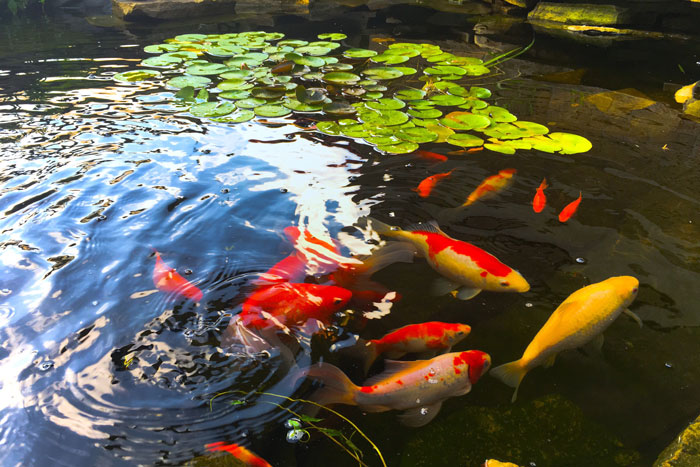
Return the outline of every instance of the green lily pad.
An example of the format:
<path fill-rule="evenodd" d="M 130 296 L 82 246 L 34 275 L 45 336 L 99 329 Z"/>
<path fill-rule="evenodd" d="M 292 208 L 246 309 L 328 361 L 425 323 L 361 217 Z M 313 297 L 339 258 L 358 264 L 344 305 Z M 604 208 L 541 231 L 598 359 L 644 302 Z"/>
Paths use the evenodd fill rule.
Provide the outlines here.
<path fill-rule="evenodd" d="M 301 102 L 307 104 L 313 105 L 318 104 L 322 104 L 326 100 L 327 96 L 325 89 L 319 88 L 311 88 L 307 89 L 302 86 L 298 86 L 295 90 L 296 99 Z"/>
<path fill-rule="evenodd" d="M 410 120 L 414 125 L 422 127 L 426 127 L 434 125 L 440 125 L 440 123 L 438 119 L 427 119 L 415 118 L 415 117 Z"/>
<path fill-rule="evenodd" d="M 434 141 L 438 139 L 438 134 L 435 133 L 425 128 L 417 127 L 412 128 L 407 128 L 399 130 L 396 134 L 397 137 L 405 141 L 408 141 L 416 143 L 426 143 Z"/>
<path fill-rule="evenodd" d="M 348 37 L 344 34 L 340 33 L 322 33 L 324 34 L 320 34 L 316 37 L 323 40 L 324 39 L 335 41 L 346 39 Z"/>
<path fill-rule="evenodd" d="M 363 71 L 364 75 L 373 79 L 386 80 L 400 78 L 403 74 L 400 70 L 390 67 L 376 67 L 374 68 L 369 68 Z"/>
<path fill-rule="evenodd" d="M 372 85 L 368 85 L 364 86 L 366 90 L 371 91 L 376 91 L 383 92 L 388 90 L 389 89 L 385 86 L 380 84 L 376 84 Z"/>
<path fill-rule="evenodd" d="M 257 87 L 252 89 L 251 93 L 255 98 L 268 99 L 277 99 L 283 96 L 286 90 L 282 87 L 272 86 L 268 86 L 266 87 Z"/>
<path fill-rule="evenodd" d="M 488 106 L 488 107 L 474 111 L 475 114 L 484 115 L 489 117 L 492 121 L 501 123 L 502 122 L 513 122 L 517 120 L 517 117 L 512 114 L 506 109 L 501 107 L 495 106 Z"/>
<path fill-rule="evenodd" d="M 193 105 L 190 109 L 191 114 L 197 117 L 220 117 L 231 113 L 237 108 L 233 103 L 226 101 L 218 101 L 216 102 L 206 102 Z"/>
<path fill-rule="evenodd" d="M 227 71 L 220 74 L 220 77 L 226 80 L 231 79 L 249 79 L 253 78 L 253 72 L 250 70 L 241 69 L 243 70 L 239 70 Z"/>
<path fill-rule="evenodd" d="M 430 101 L 424 100 L 413 100 L 408 102 L 408 105 L 412 108 L 418 110 L 434 109 L 434 103 Z"/>
<path fill-rule="evenodd" d="M 447 65 L 451 64 L 447 62 L 446 61 L 456 57 L 452 54 L 450 53 L 446 53 L 442 53 L 425 57 L 427 61 L 432 62 L 430 63 L 442 62 L 446 62 L 445 64 Z"/>
<path fill-rule="evenodd" d="M 225 65 L 217 63 L 203 63 L 201 64 L 197 64 L 187 67 L 186 72 L 191 75 L 199 76 L 212 75 L 217 75 L 227 71 L 229 71 L 229 67 Z"/>
<path fill-rule="evenodd" d="M 467 90 L 463 87 L 454 83 L 448 83 L 453 85 L 448 87 L 445 90 L 450 94 L 454 96 L 466 97 L 469 96 L 469 91 Z"/>
<path fill-rule="evenodd" d="M 164 68 L 174 68 L 182 62 L 181 58 L 165 55 L 150 57 L 146 59 L 142 60 L 141 65 L 148 66 Z"/>
<path fill-rule="evenodd" d="M 470 95 L 479 99 L 483 99 L 491 97 L 492 94 L 490 90 L 486 88 L 480 87 L 471 87 L 469 91 Z"/>
<path fill-rule="evenodd" d="M 155 44 L 153 45 L 149 45 L 143 48 L 144 52 L 149 53 L 153 53 L 174 52 L 180 50 L 180 46 L 176 44 Z"/>
<path fill-rule="evenodd" d="M 581 136 L 573 134 L 560 132 L 555 132 L 548 135 L 551 139 L 562 145 L 562 149 L 558 152 L 562 154 L 575 154 L 589 151 L 592 147 L 592 143 L 587 139 Z"/>
<path fill-rule="evenodd" d="M 224 80 L 216 86 L 223 91 L 238 90 L 245 90 L 253 88 L 254 86 L 253 84 L 243 79 L 239 78 L 234 78 L 232 79 Z"/>
<path fill-rule="evenodd" d="M 378 55 L 378 52 L 373 50 L 358 48 L 352 48 L 343 52 L 343 56 L 347 58 L 367 58 L 372 57 Z"/>
<path fill-rule="evenodd" d="M 267 100 L 256 98 L 248 98 L 237 101 L 236 103 L 239 108 L 250 109 L 261 106 L 266 104 Z"/>
<path fill-rule="evenodd" d="M 432 75 L 463 75 L 467 73 L 464 69 L 457 66 L 443 65 L 435 65 L 437 66 L 425 68 L 423 71 L 425 74 Z"/>
<path fill-rule="evenodd" d="M 278 46 L 283 46 L 300 47 L 308 45 L 308 41 L 291 39 L 284 39 L 286 40 L 282 40 L 277 43 Z"/>
<path fill-rule="evenodd" d="M 480 129 L 488 127 L 492 122 L 489 118 L 482 115 L 477 115 L 467 112 L 454 111 L 448 114 L 443 118 L 441 120 L 441 124 L 447 127 L 458 130 L 465 130 Z"/>
<path fill-rule="evenodd" d="M 323 106 L 323 111 L 330 114 L 337 115 L 354 115 L 357 111 L 353 106 L 346 102 L 342 101 L 336 101 L 334 102 L 328 103 Z"/>
<path fill-rule="evenodd" d="M 398 99 L 388 98 L 383 98 L 373 102 L 367 102 L 365 105 L 369 108 L 375 110 L 397 110 L 403 108 L 406 103 Z"/>
<path fill-rule="evenodd" d="M 355 138 L 363 138 L 370 137 L 369 130 L 362 124 L 357 123 L 352 125 L 341 126 L 341 131 L 344 135 Z"/>
<path fill-rule="evenodd" d="M 408 61 L 410 57 L 402 55 L 394 55 L 383 53 L 385 54 L 380 54 L 372 57 L 371 61 L 375 63 L 384 63 L 388 65 L 399 64 Z"/>
<path fill-rule="evenodd" d="M 185 34 L 177 35 L 174 39 L 175 41 L 182 42 L 197 42 L 205 40 L 207 36 L 202 34 L 188 33 L 189 34 Z"/>
<path fill-rule="evenodd" d="M 332 49 L 327 47 L 315 46 L 308 45 L 308 46 L 299 47 L 294 50 L 300 54 L 306 54 L 312 56 L 320 56 L 327 55 Z"/>
<path fill-rule="evenodd" d="M 395 97 L 399 99 L 406 100 L 419 100 L 424 97 L 426 93 L 419 89 L 408 88 L 410 89 L 404 89 L 399 91 L 395 93 Z"/>
<path fill-rule="evenodd" d="M 395 154 L 404 154 L 413 152 L 419 148 L 419 144 L 405 141 L 397 144 L 385 145 L 377 145 L 376 148 L 381 151 L 388 153 Z"/>
<path fill-rule="evenodd" d="M 421 119 L 429 119 L 438 118 L 442 116 L 443 112 L 438 109 L 428 108 L 423 110 L 417 109 L 409 109 L 408 114 L 414 117 Z"/>
<path fill-rule="evenodd" d="M 224 46 L 220 45 L 218 46 L 210 46 L 204 49 L 206 53 L 214 57 L 230 57 L 247 52 L 246 48 L 240 46 L 232 45 Z"/>
<path fill-rule="evenodd" d="M 466 103 L 457 107 L 469 110 L 479 110 L 484 109 L 490 105 L 486 102 L 475 98 L 469 97 Z"/>
<path fill-rule="evenodd" d="M 532 149 L 539 150 L 544 152 L 553 153 L 562 150 L 562 145 L 546 136 L 537 135 L 539 136 L 535 136 L 524 138 L 522 139 L 532 145 Z"/>
<path fill-rule="evenodd" d="M 517 149 L 529 149 L 532 147 L 527 142 L 517 141 L 501 141 L 495 138 L 491 138 L 489 143 L 485 143 L 484 147 L 492 151 L 510 155 L 515 153 Z"/>
<path fill-rule="evenodd" d="M 418 71 L 414 68 L 410 67 L 394 67 L 395 69 L 399 71 L 405 76 L 411 75 L 416 73 Z"/>
<path fill-rule="evenodd" d="M 397 110 L 380 110 L 378 111 L 368 110 L 359 113 L 359 116 L 362 121 L 373 125 L 379 125 L 390 126 L 403 124 L 408 121 L 409 117 L 407 114 Z"/>
<path fill-rule="evenodd" d="M 331 41 L 314 41 L 316 42 L 311 42 L 306 46 L 309 47 L 322 47 L 327 48 L 333 50 L 341 46 L 339 43 Z"/>
<path fill-rule="evenodd" d="M 462 67 L 465 71 L 467 76 L 479 76 L 487 74 L 491 72 L 489 68 L 482 65 L 469 65 Z"/>
<path fill-rule="evenodd" d="M 269 54 L 274 54 L 283 53 L 283 54 L 291 52 L 295 49 L 294 48 L 289 46 L 282 46 L 276 45 L 278 46 L 268 46 L 263 49 L 262 52 Z"/>
<path fill-rule="evenodd" d="M 372 100 L 381 99 L 383 96 L 383 92 L 373 91 L 371 92 L 366 92 L 364 96 L 363 95 L 363 99 L 368 100 Z"/>
<path fill-rule="evenodd" d="M 282 105 L 292 110 L 299 112 L 311 112 L 320 111 L 323 107 L 323 105 L 319 103 L 317 104 L 309 104 L 301 102 L 296 99 L 289 98 L 284 101 Z"/>
<path fill-rule="evenodd" d="M 333 136 L 337 136 L 341 135 L 341 131 L 340 127 L 338 123 L 333 121 L 323 121 L 316 124 L 316 128 L 321 132 L 325 134 Z"/>
<path fill-rule="evenodd" d="M 319 81 L 323 80 L 324 74 L 320 72 L 314 72 L 310 73 L 307 73 L 303 75 L 302 76 L 303 79 L 311 81 Z"/>
<path fill-rule="evenodd" d="M 318 68 L 327 64 L 323 58 L 312 56 L 301 56 L 300 58 L 293 60 L 295 64 L 308 66 L 314 68 Z"/>
<path fill-rule="evenodd" d="M 208 77 L 201 76 L 181 75 L 183 76 L 178 76 L 169 80 L 166 84 L 171 87 L 179 89 L 189 86 L 195 88 L 202 88 L 206 86 L 212 82 Z"/>
<path fill-rule="evenodd" d="M 324 72 L 345 71 L 351 70 L 354 68 L 351 64 L 343 63 L 336 63 L 334 64 L 327 64 L 323 69 Z"/>
<path fill-rule="evenodd" d="M 348 87 L 343 89 L 343 94 L 346 95 L 356 97 L 360 97 L 367 93 L 368 92 L 364 89 L 359 87 Z"/>
<path fill-rule="evenodd" d="M 375 145 L 391 145 L 401 143 L 402 140 L 392 135 L 387 135 L 385 136 L 370 136 L 363 138 L 368 142 Z"/>
<path fill-rule="evenodd" d="M 224 91 L 218 94 L 219 98 L 236 100 L 243 99 L 250 97 L 251 93 L 247 90 L 231 90 L 229 91 Z"/>
<path fill-rule="evenodd" d="M 436 123 L 434 124 L 425 125 L 427 129 L 437 134 L 438 136 L 436 143 L 441 143 L 446 142 L 447 138 L 452 135 L 455 134 L 454 130 Z"/>
<path fill-rule="evenodd" d="M 519 139 L 525 137 L 534 136 L 526 129 L 520 128 L 511 123 L 498 123 L 492 125 L 486 129 L 482 130 L 484 134 L 490 137 L 499 139 L 500 140 L 510 140 Z"/>
<path fill-rule="evenodd" d="M 339 62 L 339 60 L 337 57 L 329 56 L 322 56 L 324 57 L 319 57 L 321 58 L 325 61 L 326 65 L 330 65 L 335 64 Z"/>
<path fill-rule="evenodd" d="M 459 96 L 452 95 L 446 94 L 438 94 L 430 97 L 429 100 L 436 105 L 445 106 L 454 106 L 463 104 L 466 102 L 466 98 Z"/>
<path fill-rule="evenodd" d="M 351 85 L 356 83 L 360 81 L 360 77 L 354 73 L 344 72 L 333 72 L 329 73 L 326 73 L 323 77 L 324 80 L 332 83 L 338 84 Z"/>
<path fill-rule="evenodd" d="M 483 64 L 483 60 L 475 57 L 457 56 L 453 56 L 444 60 L 446 65 L 464 66 L 479 65 Z"/>
<path fill-rule="evenodd" d="M 537 123 L 525 121 L 516 121 L 512 124 L 523 130 L 529 131 L 527 136 L 546 135 L 550 130 L 545 126 Z"/>
<path fill-rule="evenodd" d="M 137 82 L 142 81 L 153 78 L 160 77 L 160 72 L 153 70 L 143 69 L 145 70 L 138 70 L 128 71 L 116 74 L 112 77 L 115 81 L 124 82 Z"/>
<path fill-rule="evenodd" d="M 456 133 L 446 137 L 446 142 L 457 146 L 466 147 L 476 147 L 484 145 L 484 140 L 473 135 L 464 133 Z"/>
<path fill-rule="evenodd" d="M 225 123 L 240 123 L 248 121 L 254 118 L 255 114 L 252 110 L 246 109 L 237 109 L 236 111 L 228 115 L 222 117 L 216 118 L 212 118 L 211 120 L 216 122 Z"/>
<path fill-rule="evenodd" d="M 279 105 L 269 104 L 265 104 L 254 108 L 255 114 L 262 117 L 281 117 L 289 114 L 293 111 L 285 106 Z"/>
<path fill-rule="evenodd" d="M 227 60 L 224 63 L 227 67 L 235 69 L 239 69 L 242 67 L 254 68 L 260 66 L 262 63 L 262 61 L 251 57 L 238 56 Z"/>

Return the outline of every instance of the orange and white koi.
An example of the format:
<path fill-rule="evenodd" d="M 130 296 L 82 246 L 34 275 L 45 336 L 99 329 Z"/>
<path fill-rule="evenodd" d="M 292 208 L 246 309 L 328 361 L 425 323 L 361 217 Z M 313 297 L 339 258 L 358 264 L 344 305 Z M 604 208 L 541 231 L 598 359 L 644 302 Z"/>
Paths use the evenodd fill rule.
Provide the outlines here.
<path fill-rule="evenodd" d="M 223 442 L 216 442 L 205 446 L 208 451 L 215 452 L 227 452 L 243 463 L 247 467 L 273 467 L 268 462 L 251 451 L 244 447 L 234 443 L 226 444 Z"/>
<path fill-rule="evenodd" d="M 491 196 L 508 187 L 512 183 L 512 179 L 518 170 L 509 168 L 501 170 L 497 174 L 488 177 L 469 195 L 467 199 L 462 205 L 462 207 L 468 206 L 480 199 L 486 199 Z"/>
<path fill-rule="evenodd" d="M 424 159 L 429 161 L 436 162 L 444 162 L 449 159 L 447 156 L 437 153 L 424 150 L 416 150 L 415 154 Z"/>
<path fill-rule="evenodd" d="M 545 177 L 537 189 L 534 197 L 532 202 L 533 210 L 537 213 L 541 212 L 544 208 L 546 204 L 546 196 L 543 191 L 548 187 Z"/>
<path fill-rule="evenodd" d="M 408 353 L 419 353 L 429 351 L 449 351 L 453 346 L 468 336 L 472 328 L 466 324 L 432 321 L 404 326 L 387 334 L 381 338 L 367 341 L 363 344 L 359 344 L 361 351 L 365 357 L 365 373 L 380 354 L 386 354 L 388 358 L 393 359 L 401 358 Z"/>
<path fill-rule="evenodd" d="M 172 268 L 162 261 L 160 255 L 156 250 L 156 262 L 152 276 L 155 286 L 160 290 L 164 292 L 172 292 L 183 296 L 196 302 L 200 301 L 203 297 L 202 291 L 179 274 Z"/>
<path fill-rule="evenodd" d="M 450 176 L 453 170 L 448 171 L 450 172 L 441 173 L 429 176 L 420 182 L 420 183 L 413 191 L 417 192 L 419 196 L 424 197 L 428 197 L 438 182 L 445 178 Z"/>
<path fill-rule="evenodd" d="M 355 405 L 366 412 L 381 412 L 391 410 L 403 410 L 404 412 L 399 418 L 406 425 L 416 427 L 425 425 L 435 417 L 439 410 L 443 401 L 451 397 L 467 394 L 478 380 L 490 367 L 491 360 L 489 354 L 476 350 L 444 354 L 428 360 L 408 361 L 385 360 L 385 371 L 365 382 L 363 386 L 357 386 L 338 368 L 328 363 L 316 364 L 306 370 L 306 376 L 323 381 L 324 386 L 312 396 L 317 402 L 324 405 L 335 404 Z"/>
<path fill-rule="evenodd" d="M 494 368 L 490 373 L 506 384 L 515 388 L 512 401 L 516 399 L 519 386 L 526 374 L 532 369 L 541 365 L 551 367 L 558 353 L 564 350 L 577 348 L 597 338 L 596 347 L 602 347 L 602 332 L 622 313 L 629 315 L 641 325 L 642 321 L 627 308 L 638 294 L 639 281 L 631 276 L 617 276 L 579 289 L 566 298 L 552 314 L 530 343 L 520 359 Z"/>
<path fill-rule="evenodd" d="M 445 234 L 434 221 L 424 224 L 419 224 L 406 229 L 388 225 L 375 219 L 370 219 L 372 228 L 381 235 L 393 237 L 413 245 L 420 254 L 427 259 L 430 266 L 446 279 L 433 290 L 438 294 L 445 294 L 458 289 L 457 298 L 464 300 L 472 298 L 483 290 L 502 292 L 527 292 L 530 288 L 528 282 L 515 270 L 504 264 L 492 255 L 472 244 L 452 238 Z"/>
<path fill-rule="evenodd" d="M 580 191 L 579 197 L 575 200 L 567 205 L 559 214 L 558 218 L 560 222 L 565 222 L 569 220 L 573 216 L 577 209 L 582 199 L 582 195 Z"/>

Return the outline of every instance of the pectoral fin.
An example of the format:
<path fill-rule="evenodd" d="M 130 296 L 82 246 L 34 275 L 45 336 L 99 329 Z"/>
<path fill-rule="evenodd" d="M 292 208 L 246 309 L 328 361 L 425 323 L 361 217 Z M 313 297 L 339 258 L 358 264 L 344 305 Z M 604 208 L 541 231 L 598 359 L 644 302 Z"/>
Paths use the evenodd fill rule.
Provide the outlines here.
<path fill-rule="evenodd" d="M 434 404 L 410 409 L 406 410 L 398 417 L 401 423 L 410 427 L 418 427 L 423 426 L 430 422 L 438 413 L 441 407 L 442 401 L 441 401 Z"/>
<path fill-rule="evenodd" d="M 644 327 L 642 321 L 635 313 L 628 309 L 624 309 L 623 312 L 625 314 L 629 316 L 639 324 L 640 328 Z"/>
<path fill-rule="evenodd" d="M 461 300 L 468 300 L 474 297 L 479 294 L 482 290 L 482 289 L 462 287 L 461 289 L 460 287 L 458 294 L 457 293 L 457 298 Z"/>
<path fill-rule="evenodd" d="M 600 334 L 594 338 L 588 343 L 585 345 L 586 351 L 589 355 L 594 356 L 598 356 L 602 355 L 602 348 L 604 341 L 604 334 Z"/>
<path fill-rule="evenodd" d="M 543 365 L 544 368 L 549 368 L 554 365 L 557 354 L 555 353 L 548 357 L 547 359 Z"/>
<path fill-rule="evenodd" d="M 450 281 L 442 277 L 439 277 L 433 282 L 431 290 L 432 294 L 436 296 L 440 296 L 445 295 L 460 287 L 460 284 L 455 282 Z"/>

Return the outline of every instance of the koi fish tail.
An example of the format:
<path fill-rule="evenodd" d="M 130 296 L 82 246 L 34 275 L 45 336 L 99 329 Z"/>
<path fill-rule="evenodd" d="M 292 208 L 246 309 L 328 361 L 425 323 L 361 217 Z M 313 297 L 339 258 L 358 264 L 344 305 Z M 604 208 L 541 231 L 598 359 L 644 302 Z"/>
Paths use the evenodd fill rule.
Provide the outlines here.
<path fill-rule="evenodd" d="M 323 382 L 324 387 L 316 391 L 312 396 L 312 400 L 321 405 L 341 404 L 352 405 L 356 405 L 355 397 L 359 389 L 340 369 L 329 363 L 322 363 L 313 365 L 306 370 L 306 376 Z"/>
<path fill-rule="evenodd" d="M 512 362 L 493 368 L 490 373 L 493 376 L 497 378 L 507 385 L 516 388 L 510 402 L 515 402 L 519 387 L 528 370 L 521 362 L 521 360 L 517 360 Z"/>
<path fill-rule="evenodd" d="M 404 242 L 392 242 L 381 247 L 374 251 L 367 259 L 363 260 L 363 275 L 368 277 L 388 266 L 399 262 L 408 263 L 412 263 L 417 253 L 416 248 L 411 244 Z"/>

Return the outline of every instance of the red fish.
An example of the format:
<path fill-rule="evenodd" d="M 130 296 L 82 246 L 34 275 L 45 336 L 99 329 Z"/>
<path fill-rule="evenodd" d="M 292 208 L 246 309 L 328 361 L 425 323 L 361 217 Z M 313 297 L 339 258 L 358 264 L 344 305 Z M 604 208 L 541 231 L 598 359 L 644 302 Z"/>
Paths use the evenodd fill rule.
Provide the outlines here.
<path fill-rule="evenodd" d="M 575 200 L 567 205 L 560 213 L 558 217 L 560 222 L 565 222 L 569 220 L 573 216 L 577 209 L 581 201 L 582 196 L 580 191 L 579 197 Z"/>
<path fill-rule="evenodd" d="M 239 316 L 244 326 L 250 326 L 260 329 L 270 327 L 274 325 L 281 326 L 304 324 L 307 320 L 314 319 L 328 325 L 333 314 L 345 306 L 352 296 L 352 292 L 341 287 L 306 283 L 293 283 L 286 282 L 257 288 L 244 302 Z"/>
<path fill-rule="evenodd" d="M 506 188 L 512 181 L 513 177 L 517 171 L 516 169 L 503 169 L 498 172 L 498 174 L 488 177 L 468 196 L 467 200 L 463 203 L 462 207 L 468 206 L 480 199 L 484 199 Z"/>
<path fill-rule="evenodd" d="M 387 334 L 380 339 L 374 339 L 365 343 L 362 350 L 366 356 L 365 365 L 365 372 L 369 369 L 376 358 L 381 354 L 386 353 L 388 358 L 394 359 L 403 357 L 406 353 L 415 353 L 444 350 L 448 352 L 453 346 L 469 335 L 471 327 L 465 324 L 432 321 L 423 323 L 408 325 L 400 328 Z"/>
<path fill-rule="evenodd" d="M 546 197 L 544 191 L 548 186 L 546 182 L 546 178 L 545 177 L 538 188 L 537 187 L 536 193 L 533 199 L 532 206 L 533 204 L 533 210 L 537 213 L 541 212 L 544 208 L 546 204 Z"/>
<path fill-rule="evenodd" d="M 448 160 L 447 156 L 437 153 L 423 150 L 418 150 L 414 153 L 424 159 L 434 162 L 443 162 Z"/>
<path fill-rule="evenodd" d="M 164 292 L 171 292 L 176 293 L 197 302 L 203 298 L 202 291 L 184 278 L 173 269 L 163 262 L 158 252 L 156 250 L 156 262 L 153 273 L 153 282 L 158 289 Z"/>
<path fill-rule="evenodd" d="M 417 188 L 413 189 L 418 193 L 418 195 L 424 198 L 429 196 L 434 188 L 438 182 L 444 178 L 449 177 L 454 170 L 449 171 L 449 172 L 432 175 L 428 177 L 421 181 Z"/>
<path fill-rule="evenodd" d="M 235 443 L 227 444 L 223 442 L 217 442 L 205 446 L 209 451 L 214 452 L 222 451 L 229 453 L 242 462 L 246 467 L 272 467 L 269 463 L 246 448 Z"/>

